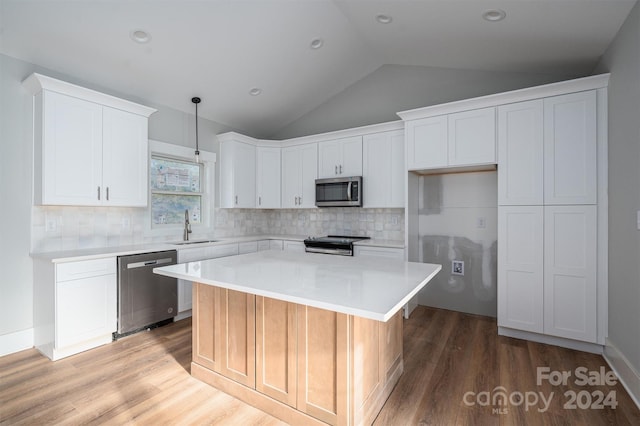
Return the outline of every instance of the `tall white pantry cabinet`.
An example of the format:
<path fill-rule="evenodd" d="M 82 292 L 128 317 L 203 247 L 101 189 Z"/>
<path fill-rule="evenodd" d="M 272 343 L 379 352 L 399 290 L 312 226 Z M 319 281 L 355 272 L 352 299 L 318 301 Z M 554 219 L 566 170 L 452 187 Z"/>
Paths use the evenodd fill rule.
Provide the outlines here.
<path fill-rule="evenodd" d="M 500 334 L 558 344 L 559 337 L 565 346 L 589 350 L 588 344 L 604 345 L 606 335 L 606 277 L 607 253 L 606 228 L 607 222 L 606 87 L 575 92 L 498 106 L 498 324 Z"/>

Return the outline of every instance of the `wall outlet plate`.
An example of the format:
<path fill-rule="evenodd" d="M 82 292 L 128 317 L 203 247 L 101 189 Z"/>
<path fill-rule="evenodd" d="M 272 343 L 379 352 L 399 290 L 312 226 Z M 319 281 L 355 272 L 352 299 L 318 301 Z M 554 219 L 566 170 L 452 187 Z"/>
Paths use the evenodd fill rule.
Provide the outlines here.
<path fill-rule="evenodd" d="M 457 260 L 453 260 L 455 261 L 452 261 L 451 274 L 453 275 L 457 275 L 464 276 L 464 261 Z"/>

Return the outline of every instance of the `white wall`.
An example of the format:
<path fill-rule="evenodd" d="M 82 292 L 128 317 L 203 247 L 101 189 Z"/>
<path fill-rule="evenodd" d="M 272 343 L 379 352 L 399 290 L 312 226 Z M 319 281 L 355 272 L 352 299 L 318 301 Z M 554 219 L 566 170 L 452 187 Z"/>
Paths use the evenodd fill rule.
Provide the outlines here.
<path fill-rule="evenodd" d="M 420 176 L 419 180 L 418 199 L 418 261 L 442 264 L 442 270 L 419 294 L 419 304 L 463 312 L 495 317 L 497 313 L 497 172 L 488 172 L 466 173 Z M 452 274 L 451 263 L 454 259 L 464 261 L 464 276 Z"/>
<path fill-rule="evenodd" d="M 637 228 L 636 215 L 640 208 L 640 2 L 631 12 L 621 29 L 596 68 L 595 73 L 611 72 L 609 87 L 609 274 L 609 289 L 608 346 L 612 353 L 618 353 L 636 371 L 635 396 L 640 405 L 640 232 Z"/>
<path fill-rule="evenodd" d="M 397 112 L 410 109 L 507 91 L 575 78 L 575 75 L 548 75 L 528 73 L 513 73 L 396 65 L 384 65 L 307 114 L 293 122 L 270 137 L 277 139 L 282 139 L 390 121 L 398 120 Z"/>

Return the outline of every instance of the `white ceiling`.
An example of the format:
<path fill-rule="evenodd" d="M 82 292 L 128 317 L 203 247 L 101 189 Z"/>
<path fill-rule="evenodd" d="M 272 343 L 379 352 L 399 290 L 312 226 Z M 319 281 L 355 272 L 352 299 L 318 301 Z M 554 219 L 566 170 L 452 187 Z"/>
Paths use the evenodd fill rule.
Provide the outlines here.
<path fill-rule="evenodd" d="M 575 75 L 588 75 L 620 27 L 637 0 L 414 0 L 335 0 L 96 0 L 92 1 L 34 0 L 0 0 L 0 52 L 123 93 L 188 112 L 194 112 L 191 96 L 201 96 L 199 115 L 259 137 L 268 137 L 383 65 L 394 64 L 436 67 Z M 490 23 L 481 18 L 482 12 L 494 8 L 504 9 L 508 16 L 503 22 Z M 134 28 L 148 31 L 153 39 L 147 44 L 137 44 L 128 36 Z M 380 12 L 392 16 L 393 22 L 384 26 L 374 19 Z M 316 36 L 324 39 L 324 46 L 316 51 L 308 45 Z M 248 91 L 254 87 L 262 88 L 262 94 L 254 97 Z"/>

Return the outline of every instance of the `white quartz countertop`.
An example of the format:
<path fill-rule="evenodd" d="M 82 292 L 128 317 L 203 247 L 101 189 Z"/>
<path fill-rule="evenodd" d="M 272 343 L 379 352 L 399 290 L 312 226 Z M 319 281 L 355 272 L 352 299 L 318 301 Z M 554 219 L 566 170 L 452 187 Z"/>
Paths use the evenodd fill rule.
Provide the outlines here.
<path fill-rule="evenodd" d="M 50 261 L 54 263 L 59 263 L 86 260 L 143 253 L 170 250 L 184 250 L 188 249 L 232 244 L 264 240 L 281 240 L 301 242 L 309 236 L 293 235 L 272 235 L 261 235 L 230 237 L 210 238 L 216 242 L 199 243 L 193 244 L 199 240 L 191 241 L 191 244 L 182 244 L 182 241 L 170 242 L 162 242 L 121 246 L 93 248 L 45 252 L 34 252 L 30 254 L 32 258 Z M 384 247 L 400 248 L 404 249 L 404 243 L 401 241 L 379 240 L 370 239 L 357 242 L 354 244 Z"/>
<path fill-rule="evenodd" d="M 154 273 L 276 299 L 386 322 L 441 270 L 441 265 L 376 258 L 364 258 L 278 251 L 265 251 L 236 256 L 154 268 Z"/>

